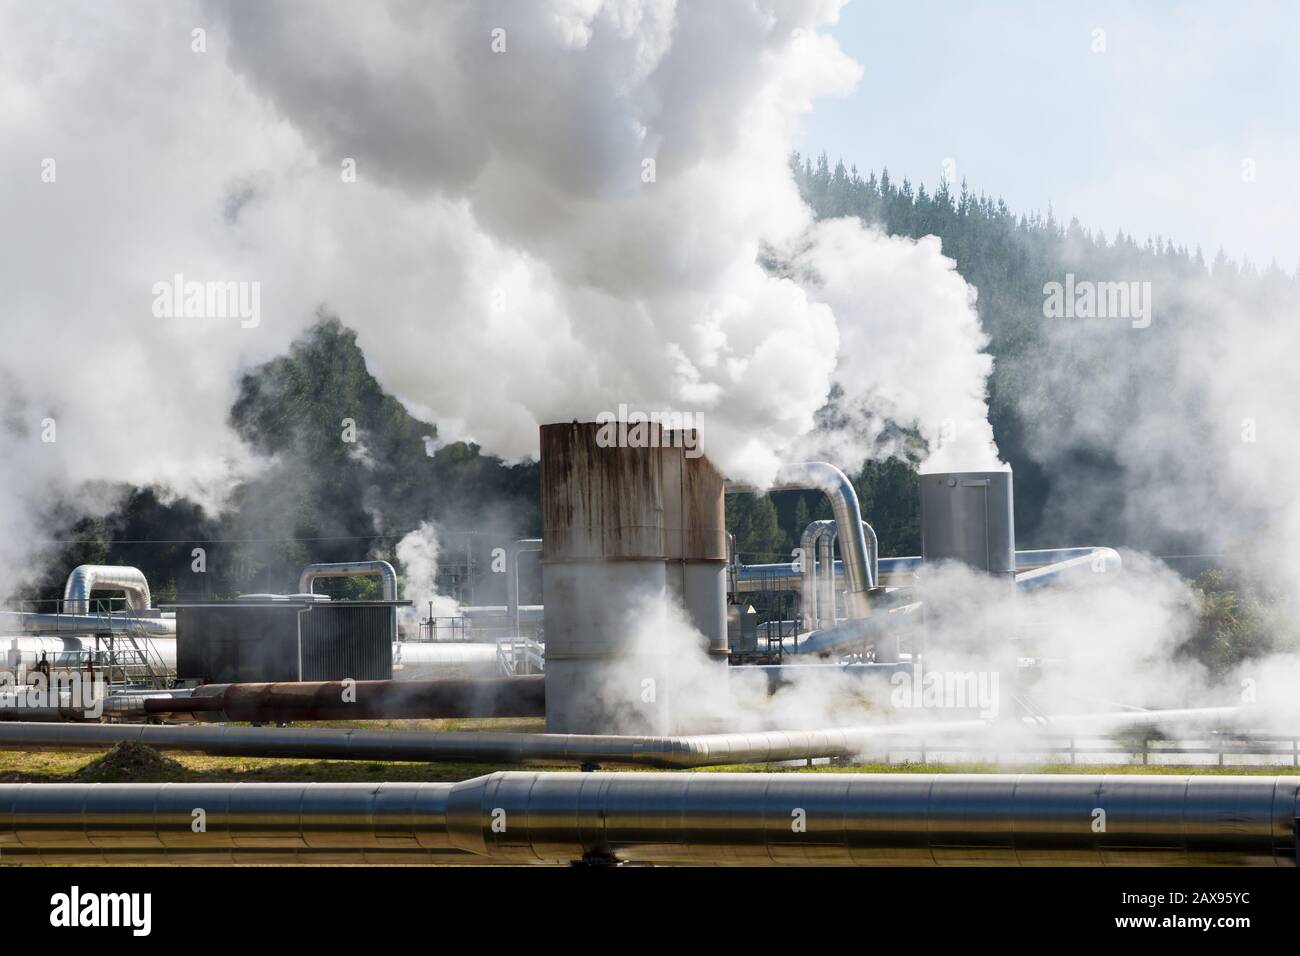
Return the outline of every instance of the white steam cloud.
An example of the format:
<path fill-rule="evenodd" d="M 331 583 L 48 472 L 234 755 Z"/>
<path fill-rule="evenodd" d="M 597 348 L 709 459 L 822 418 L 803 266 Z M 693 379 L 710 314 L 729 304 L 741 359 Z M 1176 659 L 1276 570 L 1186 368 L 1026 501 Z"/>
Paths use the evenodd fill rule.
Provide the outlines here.
<path fill-rule="evenodd" d="M 452 597 L 439 593 L 437 586 L 438 561 L 440 545 L 436 526 L 431 522 L 422 522 L 419 527 L 403 536 L 396 545 L 395 552 L 404 573 L 400 594 L 413 602 L 412 607 L 399 609 L 399 626 L 412 637 L 420 622 L 428 615 L 435 619 L 459 616 L 461 605 Z"/>
<path fill-rule="evenodd" d="M 591 417 L 619 406 L 701 413 L 707 453 L 734 477 L 764 482 L 783 459 L 825 447 L 848 467 L 869 451 L 884 414 L 995 461 L 982 408 L 988 364 L 968 288 L 932 241 L 890 239 L 851 223 L 814 224 L 787 167 L 796 125 L 816 97 L 848 92 L 861 72 L 823 31 L 840 7 L 829 0 L 750 2 L 448 2 L 433 7 L 396 0 L 385 4 L 127 3 L 64 5 L 0 4 L 0 26 L 9 41 L 0 55 L 0 201 L 10 238 L 0 262 L 6 348 L 0 359 L 6 452 L 0 459 L 0 559 L 10 583 L 26 562 L 43 507 L 96 481 L 159 482 L 211 505 L 252 462 L 225 425 L 239 369 L 281 352 L 325 304 L 355 329 L 375 376 L 416 413 L 507 458 L 534 452 L 539 422 Z M 187 281 L 258 283 L 259 316 L 155 314 L 152 287 L 179 274 Z M 814 416 L 837 385 L 844 393 L 842 425 L 814 437 Z M 43 419 L 57 422 L 57 442 L 41 441 Z"/>

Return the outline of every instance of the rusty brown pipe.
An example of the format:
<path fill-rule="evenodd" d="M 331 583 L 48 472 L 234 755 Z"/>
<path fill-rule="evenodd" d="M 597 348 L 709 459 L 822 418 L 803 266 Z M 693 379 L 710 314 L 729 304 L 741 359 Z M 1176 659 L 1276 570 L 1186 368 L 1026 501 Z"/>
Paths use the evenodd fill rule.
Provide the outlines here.
<path fill-rule="evenodd" d="M 198 687 L 191 697 L 146 699 L 144 703 L 145 712 L 153 715 L 189 713 L 210 721 L 285 721 L 426 718 L 539 717 L 545 714 L 545 679 L 542 675 L 492 679 L 389 680 L 215 684 Z"/>

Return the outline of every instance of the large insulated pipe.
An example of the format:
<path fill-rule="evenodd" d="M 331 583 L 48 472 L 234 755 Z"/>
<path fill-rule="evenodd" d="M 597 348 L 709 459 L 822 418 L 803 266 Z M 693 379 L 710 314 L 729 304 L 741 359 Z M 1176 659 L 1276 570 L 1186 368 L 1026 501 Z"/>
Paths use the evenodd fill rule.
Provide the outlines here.
<path fill-rule="evenodd" d="M 837 601 L 834 570 L 834 559 L 835 539 L 834 522 L 830 521 L 817 540 L 818 575 L 817 584 L 818 593 L 817 614 L 819 627 L 834 627 L 837 620 Z"/>
<path fill-rule="evenodd" d="M 105 633 L 142 632 L 152 637 L 175 637 L 176 622 L 174 617 L 139 616 L 118 614 L 105 615 L 85 614 L 51 614 L 9 611 L 0 611 L 0 633 L 9 634 L 16 632 L 31 634 L 60 634 L 72 636 L 85 636 Z"/>
<path fill-rule="evenodd" d="M 518 558 L 521 553 L 543 550 L 543 539 L 532 538 L 516 540 L 509 545 L 506 552 L 507 594 L 507 611 L 511 635 L 516 641 L 521 637 L 520 618 L 519 581 Z"/>
<path fill-rule="evenodd" d="M 1086 579 L 1092 575 L 1117 573 L 1122 567 L 1122 559 L 1118 552 L 1111 548 L 1100 547 L 1091 549 L 1080 549 L 1087 553 L 1065 559 L 1030 570 L 1017 572 L 1014 578 L 1019 589 L 1031 589 L 1054 585 L 1069 579 Z"/>
<path fill-rule="evenodd" d="M 396 571 L 389 562 L 381 560 L 368 560 L 362 561 L 312 564 L 305 567 L 300 576 L 298 593 L 307 594 L 314 593 L 314 581 L 319 578 L 377 576 L 381 579 L 381 593 L 383 601 L 398 601 L 398 586 Z M 397 610 L 395 606 L 390 612 L 391 639 L 396 642 L 399 638 Z"/>
<path fill-rule="evenodd" d="M 196 688 L 191 696 L 178 698 L 156 697 L 143 701 L 143 711 L 149 714 L 191 713 L 216 721 L 282 721 L 441 718 L 542 717 L 545 712 L 544 677 L 537 676 L 490 679 L 473 679 L 292 682 L 205 685 Z"/>
<path fill-rule="evenodd" d="M 824 493 L 830 501 L 835 522 L 848 585 L 849 617 L 866 618 L 870 609 L 866 595 L 872 586 L 867 540 L 862 525 L 862 519 L 857 493 L 848 477 L 838 468 L 826 462 L 806 462 L 783 466 L 767 489 L 730 481 L 727 488 L 729 493 L 742 492 L 754 493 L 765 490 L 815 490 Z"/>
<path fill-rule="evenodd" d="M 735 592 L 740 594 L 774 590 L 799 591 L 802 580 L 798 572 L 792 570 L 789 562 L 742 565 L 735 569 Z M 1107 549 L 1088 547 L 1058 549 L 1022 550 L 1015 553 L 1016 578 L 1018 582 L 1029 572 L 1082 557 L 1093 556 L 1099 551 L 1111 552 L 1105 556 L 1108 570 L 1118 570 L 1117 555 Z M 916 572 L 924 565 L 924 559 L 920 556 L 875 558 L 877 570 L 872 579 L 880 586 L 902 587 L 914 584 Z M 843 562 L 836 561 L 834 567 L 837 582 L 844 578 Z"/>
<path fill-rule="evenodd" d="M 801 630 L 810 631 L 816 628 L 822 615 L 819 606 L 821 600 L 818 587 L 818 570 L 832 579 L 830 585 L 833 590 L 833 562 L 823 562 L 822 568 L 818 567 L 817 548 L 827 529 L 834 526 L 834 521 L 829 519 L 810 522 L 803 531 L 800 541 L 800 608 Z"/>
<path fill-rule="evenodd" d="M 152 854 L 204 863 L 206 854 L 257 848 L 291 854 L 407 854 L 455 861 L 457 852 L 490 863 L 628 862 L 697 865 L 1226 865 L 1295 866 L 1298 777 L 1161 775 L 677 774 L 499 772 L 458 783 L 298 784 L 0 784 L 0 852 L 8 859 L 55 862 Z M 199 811 L 206 825 L 193 827 Z"/>
<path fill-rule="evenodd" d="M 863 531 L 867 541 L 870 577 L 872 587 L 880 587 L 879 568 L 879 544 L 878 537 L 874 529 L 865 519 L 862 523 Z"/>
<path fill-rule="evenodd" d="M 844 728 L 671 736 L 548 734 L 496 732 L 404 732 L 349 729 L 124 725 L 0 724 L 0 750 L 95 750 L 129 740 L 165 750 L 230 756 L 430 762 L 445 761 L 509 764 L 538 763 L 639 765 L 682 768 L 858 756 L 891 740 L 979 739 L 992 725 L 983 720 L 884 723 Z M 1145 727 L 1230 726 L 1243 719 L 1239 708 L 1199 708 L 1178 711 L 1124 712 L 1025 719 L 1020 726 L 1030 735 L 1102 734 Z M 1011 726 L 1002 721 L 998 731 L 1005 734 Z"/>
<path fill-rule="evenodd" d="M 94 590 L 123 591 L 125 595 L 126 607 L 130 610 L 146 610 L 152 607 L 149 585 L 143 573 L 137 568 L 125 566 L 80 565 L 72 571 L 66 581 L 63 602 L 64 613 L 75 615 L 88 615 L 92 613 L 91 595 Z"/>

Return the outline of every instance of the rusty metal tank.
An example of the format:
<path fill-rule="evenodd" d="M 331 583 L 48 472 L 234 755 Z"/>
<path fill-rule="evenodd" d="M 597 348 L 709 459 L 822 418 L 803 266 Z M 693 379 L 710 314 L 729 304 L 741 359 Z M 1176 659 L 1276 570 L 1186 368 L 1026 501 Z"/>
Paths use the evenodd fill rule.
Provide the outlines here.
<path fill-rule="evenodd" d="M 548 732 L 558 733 L 683 733 L 673 714 L 670 634 L 679 634 L 677 605 L 700 637 L 705 655 L 722 665 L 726 658 L 726 545 L 723 477 L 687 437 L 648 422 L 635 443 L 604 424 L 571 422 L 541 427 L 541 464 Z"/>

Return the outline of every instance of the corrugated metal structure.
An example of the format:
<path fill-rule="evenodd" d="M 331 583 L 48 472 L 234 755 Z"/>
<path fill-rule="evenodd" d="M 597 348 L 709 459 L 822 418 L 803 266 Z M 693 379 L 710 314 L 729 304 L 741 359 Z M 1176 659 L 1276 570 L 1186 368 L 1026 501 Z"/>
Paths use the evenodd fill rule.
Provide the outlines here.
<path fill-rule="evenodd" d="M 263 602 L 244 602 L 177 605 L 177 677 L 182 680 L 197 680 L 203 683 L 235 683 L 345 680 L 387 680 L 392 678 L 392 609 L 396 602 L 321 602 L 279 600 Z"/>

